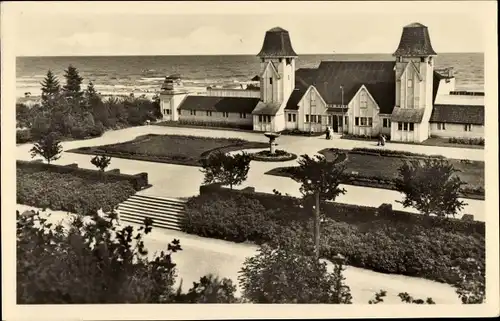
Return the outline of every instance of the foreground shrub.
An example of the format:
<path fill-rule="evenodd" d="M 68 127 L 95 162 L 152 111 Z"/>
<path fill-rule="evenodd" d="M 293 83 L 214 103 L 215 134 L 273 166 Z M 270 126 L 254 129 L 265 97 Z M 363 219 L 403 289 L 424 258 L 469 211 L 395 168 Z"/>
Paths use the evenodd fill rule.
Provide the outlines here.
<path fill-rule="evenodd" d="M 20 130 L 16 130 L 16 144 L 22 144 L 27 143 L 32 141 L 31 129 L 22 129 Z"/>
<path fill-rule="evenodd" d="M 66 174 L 44 171 L 30 171 L 17 168 L 17 202 L 23 204 L 40 208 L 49 208 L 53 210 L 60 210 L 75 213 L 83 213 L 96 211 L 102 208 L 105 211 L 109 211 L 135 193 L 133 186 L 128 182 L 123 181 L 106 183 L 75 176 L 71 174 Z"/>
<path fill-rule="evenodd" d="M 448 139 L 448 142 L 454 144 L 477 145 L 484 146 L 485 144 L 485 139 L 483 138 L 460 138 L 452 137 Z"/>

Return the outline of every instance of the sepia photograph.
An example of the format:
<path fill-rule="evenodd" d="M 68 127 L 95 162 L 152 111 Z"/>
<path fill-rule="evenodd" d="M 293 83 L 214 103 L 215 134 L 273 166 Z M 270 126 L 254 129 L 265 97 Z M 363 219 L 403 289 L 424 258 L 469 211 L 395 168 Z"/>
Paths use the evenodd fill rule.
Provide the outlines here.
<path fill-rule="evenodd" d="M 49 320 L 286 318 L 499 316 L 500 312 L 498 230 L 498 103 L 497 2 L 491 1 L 366 1 L 116 2 L 8 1 L 1 3 L 2 130 L 2 304 L 6 320 Z"/>

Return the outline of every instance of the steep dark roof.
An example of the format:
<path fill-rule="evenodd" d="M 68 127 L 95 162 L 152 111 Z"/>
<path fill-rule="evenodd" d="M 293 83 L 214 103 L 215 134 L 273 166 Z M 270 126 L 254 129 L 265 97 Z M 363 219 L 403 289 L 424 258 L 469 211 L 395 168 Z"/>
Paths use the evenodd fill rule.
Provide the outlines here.
<path fill-rule="evenodd" d="M 313 68 L 303 68 L 296 70 L 295 77 L 295 89 L 291 94 L 287 102 L 285 109 L 288 110 L 298 110 L 299 108 L 298 104 L 307 90 L 313 83 L 315 77 L 317 69 Z"/>
<path fill-rule="evenodd" d="M 437 104 L 439 105 L 434 105 L 433 111 L 431 115 L 430 122 L 441 122 L 448 123 L 465 124 L 484 125 L 484 106 L 462 105 L 441 105 Z"/>
<path fill-rule="evenodd" d="M 404 56 L 408 57 L 415 56 L 422 56 L 437 55 L 432 47 L 429 34 L 427 27 L 419 23 L 413 23 L 404 27 L 402 33 L 399 45 L 394 54 L 394 56 Z"/>
<path fill-rule="evenodd" d="M 420 123 L 422 120 L 424 114 L 425 108 L 417 109 L 403 108 L 395 107 L 392 112 L 391 119 L 392 122 L 401 122 Z"/>
<path fill-rule="evenodd" d="M 366 87 L 379 106 L 381 113 L 386 113 L 390 114 L 395 104 L 395 74 L 394 70 L 395 62 L 391 61 L 322 61 L 317 70 L 317 74 L 314 80 L 314 84 L 327 104 L 342 104 L 342 97 L 340 87 L 342 85 L 344 89 L 344 104 L 347 104 L 355 95 L 362 85 Z"/>
<path fill-rule="evenodd" d="M 187 96 L 178 108 L 181 110 L 189 110 L 210 111 L 234 113 L 246 113 L 250 114 L 258 104 L 260 98 L 234 97 L 225 97 L 203 96 L 192 95 L 194 96 Z"/>
<path fill-rule="evenodd" d="M 274 27 L 276 28 L 271 29 L 266 32 L 262 48 L 257 56 L 262 57 L 297 57 L 297 55 L 293 49 L 288 31 L 285 30 L 279 27 Z"/>

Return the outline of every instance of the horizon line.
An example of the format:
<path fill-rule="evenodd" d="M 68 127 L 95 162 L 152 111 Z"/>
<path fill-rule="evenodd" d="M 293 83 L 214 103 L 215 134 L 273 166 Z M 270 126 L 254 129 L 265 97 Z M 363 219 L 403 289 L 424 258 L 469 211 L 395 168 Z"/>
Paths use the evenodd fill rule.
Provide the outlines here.
<path fill-rule="evenodd" d="M 168 56 L 175 57 L 185 57 L 208 56 L 206 57 L 215 56 L 257 56 L 256 54 L 250 53 L 244 54 L 240 53 L 238 54 L 127 54 L 119 55 L 111 54 L 107 55 L 99 54 L 92 54 L 70 55 L 17 55 L 16 58 L 54 58 L 77 57 L 157 57 L 161 56 L 168 57 Z M 389 52 L 367 53 L 363 53 L 333 52 L 331 53 L 310 53 L 298 54 L 298 57 L 302 56 L 333 55 L 392 55 L 393 53 Z M 438 56 L 441 54 L 485 54 L 484 52 L 478 51 L 451 51 L 449 52 L 441 52 Z"/>

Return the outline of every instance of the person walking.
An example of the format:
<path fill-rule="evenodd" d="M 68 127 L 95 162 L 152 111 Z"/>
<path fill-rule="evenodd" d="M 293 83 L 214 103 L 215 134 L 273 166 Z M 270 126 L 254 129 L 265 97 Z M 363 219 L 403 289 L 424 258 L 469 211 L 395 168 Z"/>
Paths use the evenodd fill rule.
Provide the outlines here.
<path fill-rule="evenodd" d="M 330 140 L 330 128 L 327 126 L 325 134 L 326 134 L 326 139 L 329 140 Z"/>

